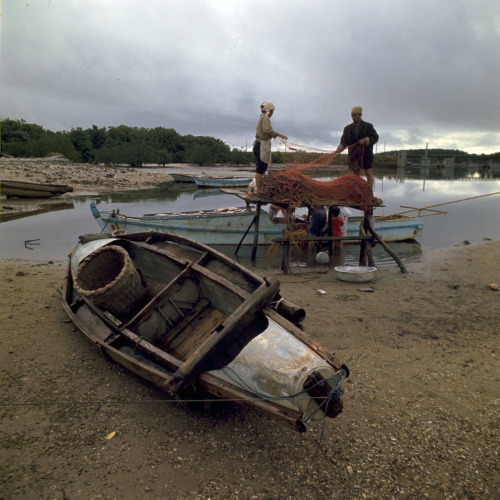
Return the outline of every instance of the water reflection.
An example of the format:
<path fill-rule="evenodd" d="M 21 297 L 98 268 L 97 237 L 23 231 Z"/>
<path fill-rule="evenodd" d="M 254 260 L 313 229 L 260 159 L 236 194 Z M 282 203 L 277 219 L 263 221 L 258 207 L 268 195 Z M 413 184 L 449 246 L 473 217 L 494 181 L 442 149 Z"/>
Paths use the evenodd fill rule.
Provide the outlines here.
<path fill-rule="evenodd" d="M 0 214 L 0 222 L 4 222 L 16 220 L 28 217 L 31 217 L 45 213 L 58 211 L 65 210 L 74 209 L 74 205 L 73 200 L 68 201 L 53 201 L 46 203 L 42 204 L 39 209 L 35 210 L 36 211 L 22 212 L 15 211 L 12 213 L 5 211 Z M 9 203 L 9 208 L 12 207 L 12 210 L 16 210 L 16 200 L 10 200 Z M 25 203 L 25 200 L 21 200 Z"/>
<path fill-rule="evenodd" d="M 421 178 L 418 167 L 406 167 L 404 177 L 393 170 L 376 172 L 375 195 L 383 199 L 384 207 L 377 208 L 376 215 L 387 215 L 403 211 L 403 206 L 426 207 L 459 199 L 471 200 L 439 207 L 448 214 L 425 217 L 423 235 L 414 243 L 390 243 L 391 247 L 403 261 L 410 262 L 428 250 L 459 245 L 464 241 L 477 242 L 485 238 L 500 240 L 500 219 L 498 215 L 500 196 L 493 196 L 471 199 L 478 196 L 500 191 L 500 173 L 493 168 L 486 178 L 477 178 L 477 170 L 462 169 L 467 173 L 461 173 L 456 169 L 453 178 L 444 178 L 431 166 L 428 178 Z M 91 214 L 89 206 L 91 201 L 96 201 L 101 210 L 119 209 L 122 214 L 133 216 L 148 214 L 222 208 L 244 205 L 239 198 L 213 190 L 200 190 L 195 187 L 173 186 L 167 188 L 111 193 L 99 196 L 84 196 L 73 199 L 70 211 L 62 207 L 57 211 L 1 222 L 0 227 L 0 257 L 45 260 L 63 260 L 76 243 L 80 234 L 100 232 L 99 227 Z M 356 264 L 359 259 L 359 247 L 345 244 L 342 256 L 346 264 Z M 277 256 L 277 262 L 264 262 L 265 247 L 258 248 L 256 266 L 280 270 L 281 256 Z M 299 269 L 309 265 L 317 267 L 314 261 L 309 262 L 307 253 L 297 252 L 292 255 L 291 264 Z M 374 258 L 377 265 L 396 265 L 391 257 L 377 245 L 374 250 Z M 244 265 L 251 266 L 250 247 L 242 247 L 237 258 Z M 24 241 L 39 239 L 39 245 L 33 250 L 26 250 Z M 224 254 L 234 257 L 234 248 L 220 247 Z M 322 180 L 332 179 L 332 176 L 323 176 Z"/>

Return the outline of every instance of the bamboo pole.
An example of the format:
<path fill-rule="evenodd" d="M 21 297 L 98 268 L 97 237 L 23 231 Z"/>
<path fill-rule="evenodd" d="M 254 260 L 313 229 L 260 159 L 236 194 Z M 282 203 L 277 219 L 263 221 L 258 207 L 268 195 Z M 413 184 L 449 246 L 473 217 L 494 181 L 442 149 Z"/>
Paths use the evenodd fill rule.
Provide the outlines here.
<path fill-rule="evenodd" d="M 251 255 L 251 261 L 255 263 L 258 244 L 259 234 L 260 219 L 261 211 L 261 203 L 257 201 L 256 208 L 256 214 L 254 218 L 255 222 L 254 231 L 254 238 L 252 250 Z"/>
<path fill-rule="evenodd" d="M 404 211 L 387 215 L 376 217 L 379 218 L 385 218 L 397 215 L 399 215 L 411 212 L 418 210 L 424 210 L 440 206 L 471 200 L 500 194 L 500 192 L 496 192 L 487 194 L 475 196 L 447 202 L 417 208 L 401 206 L 403 208 L 410 208 L 411 210 Z"/>
<path fill-rule="evenodd" d="M 389 254 L 396 262 L 403 273 L 407 275 L 407 270 L 403 263 L 382 238 L 375 230 L 371 221 L 369 218 L 364 218 L 367 222 L 367 226 L 366 230 L 372 233 L 377 240 Z"/>

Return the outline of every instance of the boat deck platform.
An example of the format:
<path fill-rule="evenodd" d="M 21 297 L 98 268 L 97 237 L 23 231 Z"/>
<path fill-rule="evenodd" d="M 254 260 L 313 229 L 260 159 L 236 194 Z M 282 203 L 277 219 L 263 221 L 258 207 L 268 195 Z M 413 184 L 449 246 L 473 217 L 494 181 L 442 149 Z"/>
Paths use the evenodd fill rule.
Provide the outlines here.
<path fill-rule="evenodd" d="M 329 230 L 328 236 L 313 237 L 313 236 L 301 237 L 301 241 L 306 242 L 312 241 L 318 243 L 327 242 L 329 247 L 329 255 L 333 255 L 333 241 L 339 241 L 354 240 L 360 242 L 360 250 L 359 265 L 364 266 L 366 265 L 375 266 L 372 253 L 372 244 L 376 241 L 381 244 L 386 251 L 395 261 L 403 273 L 407 273 L 406 268 L 400 259 L 375 230 L 373 226 L 372 214 L 365 214 L 363 221 L 360 224 L 360 231 L 358 237 L 335 237 L 331 235 L 331 228 L 332 208 L 342 206 L 356 209 L 360 209 L 359 205 L 351 204 L 347 204 L 342 201 L 332 199 L 327 202 L 328 210 L 327 226 Z M 254 239 L 251 256 L 251 260 L 255 261 L 258 244 L 259 232 L 259 224 L 261 209 L 261 205 L 274 204 L 286 210 L 287 216 L 287 226 L 291 229 L 292 223 L 290 216 L 289 204 L 272 200 L 255 194 L 250 195 L 244 191 L 237 189 L 232 189 L 220 188 L 223 193 L 235 195 L 244 201 L 247 205 L 256 204 L 256 214 L 245 234 L 244 238 L 252 226 L 255 224 Z M 289 256 L 291 241 L 289 237 L 283 236 L 272 241 L 285 245 L 284 246 L 282 269 L 285 274 L 290 273 L 289 260 Z M 373 208 L 384 206 L 383 205 L 374 205 Z M 236 251 L 238 253 L 241 242 Z"/>

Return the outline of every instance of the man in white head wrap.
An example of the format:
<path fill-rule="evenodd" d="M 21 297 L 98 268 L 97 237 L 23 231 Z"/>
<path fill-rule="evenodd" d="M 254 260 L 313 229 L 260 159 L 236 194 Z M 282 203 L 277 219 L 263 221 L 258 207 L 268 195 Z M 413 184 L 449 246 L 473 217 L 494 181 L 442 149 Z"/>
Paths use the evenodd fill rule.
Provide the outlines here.
<path fill-rule="evenodd" d="M 270 101 L 264 101 L 260 106 L 261 114 L 257 123 L 255 140 L 253 146 L 253 150 L 256 160 L 256 173 L 255 177 L 257 192 L 258 194 L 262 188 L 262 177 L 271 162 L 271 138 L 279 137 L 287 141 L 288 137 L 273 130 L 270 119 L 276 107 Z"/>

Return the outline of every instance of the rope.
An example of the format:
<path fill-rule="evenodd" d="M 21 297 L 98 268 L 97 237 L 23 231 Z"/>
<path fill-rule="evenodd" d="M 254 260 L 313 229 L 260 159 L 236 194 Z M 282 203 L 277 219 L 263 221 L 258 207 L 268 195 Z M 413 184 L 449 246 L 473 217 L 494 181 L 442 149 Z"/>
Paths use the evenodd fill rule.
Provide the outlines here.
<path fill-rule="evenodd" d="M 288 492 L 285 496 L 285 500 L 291 497 L 292 494 L 295 490 L 304 480 L 316 459 L 320 448 L 323 441 L 324 435 L 326 416 L 330 399 L 328 399 L 326 403 L 326 407 L 322 421 L 320 437 L 318 443 L 311 459 L 308 465 L 301 476 L 296 483 Z"/>
<path fill-rule="evenodd" d="M 252 388 L 250 388 L 232 369 L 228 369 L 234 373 L 234 379 L 229 373 L 225 374 L 232 380 L 237 381 L 249 391 L 259 396 L 255 398 L 234 398 L 184 399 L 180 400 L 185 403 L 220 402 L 260 401 L 263 400 L 269 401 L 293 399 L 293 398 L 309 400 L 311 399 L 316 400 L 316 399 L 325 400 L 325 396 L 314 397 L 310 396 L 302 398 L 298 397 L 318 385 L 322 384 L 329 381 L 334 382 L 334 389 L 328 399 L 341 396 L 344 393 L 340 386 L 345 377 L 343 373 L 340 382 L 333 378 L 329 378 L 323 379 L 312 386 L 295 394 L 284 396 L 268 396 L 257 392 Z M 46 402 L 0 403 L 0 407 L 21 406 L 40 406 L 63 405 L 92 405 L 115 404 L 148 404 L 165 403 L 170 404 L 179 402 L 176 400 L 160 400 L 154 399 L 147 401 L 121 400 L 111 401 L 69 401 L 65 402 L 61 401 L 50 401 Z M 226 366 L 221 371 L 226 372 L 227 368 Z"/>

